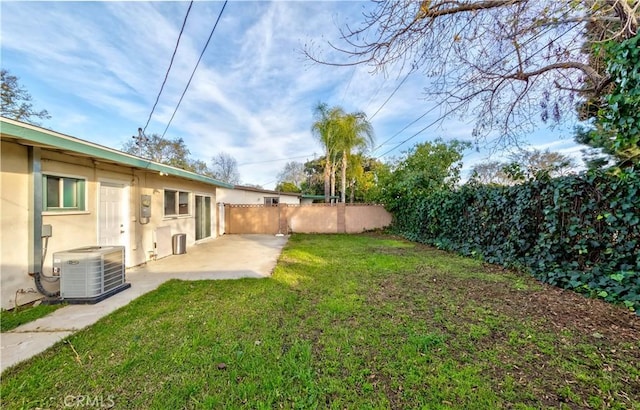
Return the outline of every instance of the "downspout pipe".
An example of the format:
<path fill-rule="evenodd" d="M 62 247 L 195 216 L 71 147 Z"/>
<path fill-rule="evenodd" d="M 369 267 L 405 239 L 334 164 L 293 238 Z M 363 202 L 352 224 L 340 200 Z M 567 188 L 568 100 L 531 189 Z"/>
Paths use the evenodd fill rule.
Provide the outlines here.
<path fill-rule="evenodd" d="M 29 259 L 28 263 L 29 273 L 34 279 L 35 285 L 38 291 L 45 296 L 50 297 L 57 297 L 61 293 L 58 291 L 51 292 L 44 287 L 42 283 L 42 269 L 44 261 L 43 255 L 42 236 L 43 187 L 43 181 L 41 167 L 41 148 L 32 146 L 28 148 L 29 186 L 32 188 L 29 193 L 28 203 L 28 207 L 31 213 L 29 220 L 29 232 L 28 239 Z"/>

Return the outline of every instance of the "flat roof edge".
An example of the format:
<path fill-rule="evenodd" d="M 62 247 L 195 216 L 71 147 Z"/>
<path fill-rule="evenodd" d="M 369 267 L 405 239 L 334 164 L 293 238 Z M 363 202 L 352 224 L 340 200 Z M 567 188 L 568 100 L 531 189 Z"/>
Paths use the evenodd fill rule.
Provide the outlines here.
<path fill-rule="evenodd" d="M 139 157 L 108 147 L 86 141 L 37 126 L 6 118 L 0 116 L 0 133 L 22 140 L 43 145 L 75 152 L 99 159 L 107 160 L 132 167 L 166 173 L 166 174 L 221 187 L 234 189 L 234 185 L 178 168 L 163 164 Z"/>

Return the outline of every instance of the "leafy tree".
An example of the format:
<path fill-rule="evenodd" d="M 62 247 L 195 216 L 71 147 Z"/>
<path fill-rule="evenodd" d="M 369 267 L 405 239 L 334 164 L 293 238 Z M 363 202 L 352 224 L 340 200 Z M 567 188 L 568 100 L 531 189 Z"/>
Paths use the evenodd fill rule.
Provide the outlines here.
<path fill-rule="evenodd" d="M 484 185 L 489 185 L 493 184 L 498 185 L 510 185 L 514 182 L 505 171 L 505 163 L 498 161 L 489 161 L 476 164 L 471 168 L 472 174 L 470 182 L 476 183 Z"/>
<path fill-rule="evenodd" d="M 240 175 L 238 168 L 237 160 L 229 154 L 222 152 L 213 157 L 212 162 L 212 174 L 219 180 L 231 184 L 240 184 Z"/>
<path fill-rule="evenodd" d="M 306 53 L 311 59 L 325 64 L 348 65 L 365 64 L 383 72 L 395 66 L 407 71 L 422 71 L 429 79 L 426 90 L 429 94 L 460 113 L 472 110 L 476 118 L 474 136 L 479 140 L 494 130 L 500 131 L 500 141 L 504 144 L 512 142 L 525 132 L 536 128 L 535 110 L 539 110 L 541 120 L 561 121 L 564 112 L 574 112 L 577 98 L 588 98 L 605 94 L 610 79 L 590 64 L 588 47 L 582 47 L 582 43 L 609 39 L 616 43 L 637 35 L 639 0 L 433 0 L 411 1 L 376 1 L 371 11 L 365 13 L 361 26 L 347 26 L 342 33 L 342 44 L 330 45 L 350 59 L 345 62 L 329 62 L 315 56 L 315 50 L 306 49 Z"/>
<path fill-rule="evenodd" d="M 435 192 L 453 189 L 460 179 L 462 152 L 466 149 L 470 148 L 471 144 L 467 142 L 456 141 L 444 142 L 440 139 L 433 142 L 426 142 L 415 145 L 399 160 L 391 166 L 392 172 L 380 181 L 381 187 L 381 199 L 392 213 L 402 210 L 406 204 L 427 196 Z"/>
<path fill-rule="evenodd" d="M 349 155 L 348 160 L 348 165 L 346 168 L 345 176 L 343 178 L 346 182 L 344 191 L 349 190 L 349 202 L 354 203 L 356 199 L 356 189 L 360 187 L 360 181 L 363 181 L 365 172 L 363 164 L 364 156 L 361 152 L 356 154 Z"/>
<path fill-rule="evenodd" d="M 298 188 L 301 188 L 301 184 L 305 181 L 306 177 L 304 164 L 295 161 L 291 161 L 286 163 L 282 171 L 278 175 L 278 183 L 290 182 L 291 183 Z"/>
<path fill-rule="evenodd" d="M 146 136 L 141 133 L 123 145 L 122 151 L 160 163 L 191 171 L 189 156 L 190 152 L 182 138 L 176 138 L 172 140 L 163 138 L 157 134 L 153 134 Z"/>
<path fill-rule="evenodd" d="M 280 182 L 275 188 L 275 190 L 281 192 L 300 193 L 301 189 L 295 184 L 291 182 Z"/>
<path fill-rule="evenodd" d="M 517 163 L 523 171 L 527 179 L 532 179 L 538 176 L 544 175 L 553 178 L 553 177 L 564 176 L 575 171 L 575 161 L 571 158 L 563 154 L 557 152 L 553 152 L 548 149 L 543 151 L 535 149 L 533 150 L 523 150 L 511 156 L 512 163 Z"/>
<path fill-rule="evenodd" d="M 31 94 L 18 83 L 19 78 L 10 74 L 6 69 L 0 69 L 1 104 L 0 111 L 0 115 L 4 117 L 21 121 L 35 125 L 41 125 L 35 120 L 38 119 L 42 120 L 52 118 L 46 110 L 37 111 L 33 107 Z"/>
<path fill-rule="evenodd" d="M 344 111 L 341 107 L 335 107 L 331 108 L 325 103 L 319 103 L 314 109 L 314 114 L 315 120 L 311 128 L 313 134 L 322 145 L 325 151 L 324 166 L 324 187 L 325 203 L 330 202 L 330 196 L 335 195 L 335 172 L 337 160 L 339 152 L 338 141 L 340 132 L 340 119 L 346 115 Z"/>
<path fill-rule="evenodd" d="M 347 190 L 349 194 L 351 202 L 366 202 L 370 203 L 374 202 L 381 201 L 379 181 L 385 180 L 385 176 L 390 173 L 390 166 L 377 159 L 369 157 L 362 153 L 357 153 L 349 156 L 349 164 L 347 168 Z M 323 181 L 324 159 L 315 159 L 304 163 L 305 180 L 301 185 L 302 193 L 313 195 L 323 195 L 324 191 Z"/>
<path fill-rule="evenodd" d="M 313 159 L 315 160 L 307 161 L 304 165 L 305 181 L 301 183 L 301 189 L 304 194 L 315 195 L 324 195 L 324 159 Z"/>
<path fill-rule="evenodd" d="M 470 182 L 488 185 L 492 184 L 501 185 L 511 185 L 522 181 L 543 178 L 553 178 L 567 175 L 574 172 L 575 168 L 575 161 L 571 158 L 563 154 L 557 152 L 553 152 L 547 149 L 543 151 L 536 149 L 531 150 L 523 150 L 510 156 L 511 162 L 507 163 L 498 161 L 491 161 L 477 164 L 472 167 L 472 175 Z"/>
<path fill-rule="evenodd" d="M 315 108 L 315 120 L 312 126 L 312 132 L 325 149 L 324 168 L 324 186 L 325 202 L 329 202 L 329 197 L 335 195 L 335 173 L 340 157 L 341 159 L 341 200 L 345 202 L 346 188 L 346 170 L 348 166 L 348 159 L 353 148 L 364 148 L 373 141 L 373 130 L 364 113 L 347 113 L 340 107 L 329 107 L 324 103 L 319 103 Z"/>
<path fill-rule="evenodd" d="M 341 176 L 341 202 L 346 202 L 346 185 L 348 161 L 351 155 L 351 151 L 355 148 L 359 148 L 363 149 L 372 144 L 373 144 L 373 128 L 366 118 L 366 114 L 359 112 L 344 115 L 340 120 L 340 131 L 337 143 L 337 147 L 342 153 Z"/>
<path fill-rule="evenodd" d="M 207 163 L 201 160 L 197 160 L 189 159 L 188 162 L 188 167 L 185 169 L 195 173 L 213 178 L 215 178 L 215 176 L 207 164 Z"/>
<path fill-rule="evenodd" d="M 614 157 L 620 166 L 625 167 L 640 163 L 640 33 L 634 37 L 619 43 L 615 42 L 606 42 L 602 48 L 608 60 L 607 69 L 612 85 L 609 93 L 598 99 L 594 127 L 589 130 L 579 129 L 576 140 L 597 149 L 601 149 L 604 154 Z M 603 158 L 598 159 L 596 154 L 595 164 L 601 166 L 607 163 Z"/>
<path fill-rule="evenodd" d="M 142 130 L 139 130 L 139 136 L 134 136 L 132 140 L 125 143 L 122 149 L 125 152 L 163 164 L 172 166 L 202 175 L 214 178 L 217 178 L 204 161 L 190 158 L 190 151 L 182 138 L 166 139 L 157 134 L 152 134 L 149 136 L 142 134 Z"/>
<path fill-rule="evenodd" d="M 389 166 L 377 159 L 366 156 L 362 153 L 350 155 L 347 176 L 347 180 L 349 184 L 350 200 L 351 203 L 358 202 L 372 203 L 378 201 L 380 196 L 380 191 L 378 181 L 390 172 Z"/>

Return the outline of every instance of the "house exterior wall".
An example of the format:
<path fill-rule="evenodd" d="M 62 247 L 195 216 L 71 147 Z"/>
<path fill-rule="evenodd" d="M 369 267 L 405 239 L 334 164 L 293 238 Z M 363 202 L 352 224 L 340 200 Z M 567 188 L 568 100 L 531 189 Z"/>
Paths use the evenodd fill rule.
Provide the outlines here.
<path fill-rule="evenodd" d="M 98 186 L 96 179 L 99 175 L 98 169 L 94 167 L 90 160 L 55 153 L 42 150 L 41 155 L 41 169 L 44 174 L 82 178 L 86 179 L 85 194 L 85 210 L 74 212 L 51 212 L 43 211 L 42 216 L 42 223 L 52 225 L 52 237 L 48 239 L 47 252 L 43 266 L 43 272 L 50 276 L 52 272 L 52 255 L 56 252 L 86 246 L 97 245 L 97 231 L 96 208 Z"/>
<path fill-rule="evenodd" d="M 138 223 L 137 227 L 142 230 L 142 235 L 138 234 L 139 241 L 136 245 L 140 253 L 138 257 L 142 259 L 144 253 L 146 257 L 141 263 L 151 258 L 154 250 L 154 243 L 157 239 L 155 232 L 158 227 L 170 227 L 172 235 L 180 233 L 186 234 L 187 247 L 196 242 L 195 195 L 207 196 L 211 198 L 211 238 L 217 237 L 216 216 L 217 207 L 215 205 L 217 200 L 215 187 L 178 178 L 163 176 L 156 174 L 144 174 L 141 179 L 138 198 L 142 195 L 152 195 L 152 214 L 149 223 L 143 224 Z M 164 216 L 164 189 L 190 192 L 189 215 L 185 216 Z M 134 212 L 138 212 L 138 204 Z"/>
<path fill-rule="evenodd" d="M 39 297 L 32 278 L 28 274 L 29 247 L 27 246 L 28 240 L 29 211 L 28 196 L 29 176 L 27 157 L 27 148 L 19 145 L 2 141 L 0 148 L 1 155 L 0 162 L 1 175 L 0 180 L 0 219 L 1 223 L 0 236 L 0 246 L 1 292 L 0 297 L 3 308 L 12 306 L 17 297 L 18 303 L 26 303 Z"/>
<path fill-rule="evenodd" d="M 218 188 L 218 202 L 231 204 L 264 205 L 264 197 L 279 197 L 280 203 L 287 204 L 300 204 L 300 195 L 288 195 L 285 193 L 276 193 L 262 192 L 250 190 L 243 190 L 241 187 L 233 189 L 223 188 Z"/>
<path fill-rule="evenodd" d="M 90 158 L 49 150 L 41 148 L 41 168 L 43 174 L 85 179 L 85 209 L 80 211 L 42 212 L 42 225 L 52 225 L 52 237 L 48 239 L 46 255 L 43 266 L 43 274 L 52 275 L 53 253 L 85 246 L 99 245 L 99 204 L 100 188 L 102 184 L 115 184 L 122 187 L 125 214 L 123 218 L 124 243 L 126 250 L 126 263 L 128 267 L 141 264 L 155 257 L 157 239 L 156 230 L 161 227 L 169 227 L 170 235 L 185 233 L 188 247 L 196 242 L 195 195 L 210 196 L 211 236 L 202 240 L 216 238 L 216 187 L 212 185 L 134 168 L 96 161 Z M 32 216 L 28 203 L 30 191 L 28 148 L 19 144 L 3 140 L 1 148 L 1 231 L 1 307 L 9 308 L 41 298 L 42 294 L 36 293 L 33 278 L 29 276 L 29 221 Z M 164 189 L 170 189 L 189 193 L 189 215 L 164 216 Z M 151 195 L 151 218 L 140 218 L 140 195 Z M 55 290 L 58 285 L 45 284 L 48 289 Z"/>

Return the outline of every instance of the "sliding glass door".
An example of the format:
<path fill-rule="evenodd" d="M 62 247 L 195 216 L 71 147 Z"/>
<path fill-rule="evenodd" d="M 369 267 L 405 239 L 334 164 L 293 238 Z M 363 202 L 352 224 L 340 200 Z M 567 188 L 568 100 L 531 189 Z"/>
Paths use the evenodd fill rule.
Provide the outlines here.
<path fill-rule="evenodd" d="M 195 222 L 196 226 L 195 239 L 198 240 L 210 237 L 211 235 L 211 197 L 207 196 L 195 195 L 195 205 L 196 209 L 195 214 Z"/>

